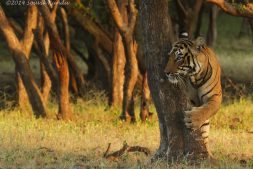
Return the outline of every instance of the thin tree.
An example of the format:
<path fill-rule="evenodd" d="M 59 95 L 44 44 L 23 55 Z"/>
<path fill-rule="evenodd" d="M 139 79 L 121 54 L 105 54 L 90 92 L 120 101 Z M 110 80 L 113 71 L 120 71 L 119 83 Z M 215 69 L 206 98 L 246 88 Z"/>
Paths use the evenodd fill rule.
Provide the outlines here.
<path fill-rule="evenodd" d="M 75 93 L 81 97 L 84 96 L 85 90 L 85 85 L 86 83 L 82 73 L 81 72 L 81 71 L 75 62 L 75 60 L 74 58 L 71 54 L 71 42 L 69 26 L 68 16 L 65 9 L 61 7 L 60 9 L 61 13 L 62 23 L 63 21 L 64 39 L 65 47 L 68 54 L 69 68 L 70 72 L 71 84 L 72 88 L 75 92 Z"/>
<path fill-rule="evenodd" d="M 68 54 L 66 49 L 61 41 L 57 28 L 52 19 L 50 16 L 50 12 L 47 6 L 40 5 L 42 6 L 38 6 L 39 9 L 42 14 L 43 17 L 49 34 L 51 45 L 51 47 L 53 51 L 53 61 L 58 73 L 59 83 L 60 84 L 58 90 L 59 109 L 58 116 L 57 114 L 58 119 L 71 120 L 72 120 L 73 117 L 69 102 L 69 72 L 67 58 Z M 46 2 L 42 0 L 42 2 L 44 2 L 45 3 Z"/>
<path fill-rule="evenodd" d="M 136 22 L 137 12 L 136 8 L 135 7 L 134 0 L 130 0 L 128 4 L 129 10 L 128 18 L 128 22 L 124 21 L 122 16 L 116 3 L 115 0 L 107 0 L 108 6 L 115 22 L 118 29 L 123 39 L 123 40 L 127 61 L 124 88 L 123 103 L 121 117 L 121 119 L 126 120 L 128 119 L 133 122 L 135 121 L 134 108 L 134 101 L 133 94 L 138 75 L 138 67 L 136 55 L 137 51 L 137 44 L 133 37 L 134 30 Z"/>
<path fill-rule="evenodd" d="M 124 70 L 126 61 L 124 47 L 122 40 L 122 37 L 117 28 L 116 28 L 114 40 L 113 53 L 112 80 L 112 92 L 111 105 L 115 107 L 119 107 L 122 106 L 123 98 L 123 89 L 125 76 L 124 75 Z M 129 22 L 127 20 L 127 10 L 128 0 L 124 0 L 122 1 L 118 1 L 119 10 L 124 21 L 125 23 Z"/>
<path fill-rule="evenodd" d="M 41 91 L 46 105 L 49 96 L 51 89 L 51 81 L 49 76 L 50 76 L 46 70 L 46 66 L 44 62 L 48 57 L 49 56 L 50 42 L 49 36 L 47 30 L 46 32 L 44 21 L 42 16 L 39 16 L 38 22 L 38 26 L 40 30 L 40 34 L 43 35 L 40 40 L 44 41 L 43 42 L 43 47 L 45 48 L 45 52 L 44 54 L 45 58 L 41 58 L 41 53 L 39 52 L 38 54 L 40 58 L 41 84 Z M 58 9 L 58 3 L 56 3 L 53 8 L 51 12 L 50 17 L 51 17 L 53 22 L 55 22 L 57 9 Z M 42 50 L 41 45 L 36 47 L 36 43 L 38 45 L 39 42 L 37 41 L 34 46 L 37 51 L 40 50 Z M 56 2 L 58 2 L 57 0 Z"/>

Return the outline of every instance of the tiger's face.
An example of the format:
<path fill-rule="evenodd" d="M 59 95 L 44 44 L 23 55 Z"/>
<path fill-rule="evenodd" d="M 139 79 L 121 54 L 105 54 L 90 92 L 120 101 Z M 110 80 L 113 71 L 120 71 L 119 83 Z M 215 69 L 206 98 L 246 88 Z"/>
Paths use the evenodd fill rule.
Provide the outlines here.
<path fill-rule="evenodd" d="M 196 43 L 187 39 L 181 39 L 181 40 L 175 43 L 172 48 L 168 55 L 168 61 L 164 71 L 169 81 L 174 84 L 177 84 L 178 82 L 183 80 L 183 77 L 190 76 L 192 76 L 198 73 L 201 67 L 201 63 L 199 61 L 198 54 L 200 50 L 198 50 L 202 47 L 196 45 Z"/>

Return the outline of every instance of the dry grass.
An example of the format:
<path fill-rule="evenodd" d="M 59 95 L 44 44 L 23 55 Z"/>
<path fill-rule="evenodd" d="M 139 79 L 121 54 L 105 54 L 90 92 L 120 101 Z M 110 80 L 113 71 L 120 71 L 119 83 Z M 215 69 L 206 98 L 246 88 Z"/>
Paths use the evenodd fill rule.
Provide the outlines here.
<path fill-rule="evenodd" d="M 253 168 L 253 136 L 252 132 L 253 112 L 253 105 L 251 99 L 243 99 L 227 105 L 223 105 L 221 109 L 212 122 L 211 138 L 210 145 L 214 156 L 220 160 L 217 166 L 210 166 L 204 162 L 197 166 L 187 165 L 187 161 L 183 164 L 167 164 L 163 162 L 159 162 L 152 164 L 149 163 L 151 156 L 146 156 L 140 153 L 129 153 L 124 155 L 117 161 L 109 161 L 103 158 L 103 154 L 107 147 L 108 143 L 112 144 L 111 152 L 121 148 L 124 141 L 131 145 L 138 145 L 148 147 L 154 153 L 159 144 L 159 134 L 158 123 L 156 119 L 145 124 L 138 122 L 133 125 L 123 123 L 118 120 L 119 111 L 107 109 L 104 94 L 93 94 L 94 99 L 87 101 L 78 100 L 76 104 L 72 106 L 77 119 L 73 122 L 68 122 L 58 121 L 54 119 L 53 113 L 57 109 L 51 105 L 51 119 L 46 120 L 30 118 L 27 114 L 17 110 L 0 112 L 0 168 L 54 168 L 72 168 L 78 165 L 86 166 L 86 168 L 182 168 Z M 246 159 L 246 167 L 242 164 Z"/>

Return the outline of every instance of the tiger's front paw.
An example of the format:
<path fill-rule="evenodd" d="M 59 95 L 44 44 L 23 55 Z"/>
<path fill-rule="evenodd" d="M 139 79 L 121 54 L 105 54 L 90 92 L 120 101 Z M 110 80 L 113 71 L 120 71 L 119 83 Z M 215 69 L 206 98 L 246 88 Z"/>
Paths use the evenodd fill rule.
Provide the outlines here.
<path fill-rule="evenodd" d="M 203 109 L 201 112 L 201 108 L 197 107 L 191 107 L 193 108 L 189 111 L 185 111 L 185 115 L 184 120 L 186 127 L 193 130 L 197 130 L 198 129 L 204 124 L 205 120 L 203 117 L 204 111 L 203 113 Z"/>

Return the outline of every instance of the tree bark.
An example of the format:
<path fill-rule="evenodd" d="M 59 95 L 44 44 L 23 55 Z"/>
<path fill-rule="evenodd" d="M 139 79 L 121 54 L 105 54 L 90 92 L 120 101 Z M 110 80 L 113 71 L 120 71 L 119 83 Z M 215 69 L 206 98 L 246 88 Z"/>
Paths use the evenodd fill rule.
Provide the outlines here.
<path fill-rule="evenodd" d="M 66 54 L 63 53 L 56 48 L 53 49 L 54 55 L 54 64 L 56 67 L 58 74 L 59 80 L 58 95 L 59 105 L 59 109 L 58 113 L 57 118 L 61 120 L 61 119 L 66 120 L 72 120 L 73 118 L 72 112 L 70 107 L 69 98 L 69 72 Z M 55 41 L 50 41 L 53 42 Z"/>
<path fill-rule="evenodd" d="M 68 21 L 68 19 L 65 9 L 61 7 L 60 9 L 61 13 L 61 15 L 63 26 L 64 38 L 64 42 L 67 52 L 70 53 L 71 48 L 70 37 Z M 73 73 L 75 73 L 70 69 L 69 68 L 70 80 L 70 85 L 73 92 L 77 97 L 79 93 L 78 88 L 77 82 Z"/>
<path fill-rule="evenodd" d="M 48 52 L 46 48 L 45 44 L 43 40 L 43 33 L 41 29 L 40 28 L 36 28 L 38 29 L 34 30 L 35 38 L 37 42 L 38 54 L 39 57 L 41 62 L 43 65 L 47 74 L 50 78 L 50 83 L 52 80 L 53 86 L 57 89 L 59 86 L 58 80 L 59 82 L 59 80 L 56 72 L 53 66 L 49 61 L 47 56 L 47 52 Z"/>
<path fill-rule="evenodd" d="M 183 122 L 183 111 L 187 110 L 191 108 L 188 99 L 185 95 L 185 89 L 181 86 L 176 87 L 164 80 L 164 68 L 167 61 L 167 55 L 171 48 L 170 37 L 169 38 L 170 24 L 169 19 L 163 14 L 168 13 L 168 0 L 143 0 L 141 3 L 140 12 L 142 23 L 145 57 L 148 76 L 148 82 L 153 100 L 158 114 L 160 133 L 160 145 L 156 153 L 153 158 L 154 160 L 158 158 L 165 158 L 169 160 L 179 160 L 183 156 L 189 154 L 193 154 L 188 158 L 193 159 L 207 158 L 208 154 L 205 147 L 203 147 L 204 143 L 203 140 L 197 141 L 201 136 L 199 132 L 192 132 L 186 129 Z"/>
<path fill-rule="evenodd" d="M 27 59 L 29 60 L 29 57 L 31 49 L 33 42 L 33 36 L 32 29 L 36 28 L 37 24 L 37 16 L 38 12 L 36 6 L 28 6 L 26 24 L 24 30 L 23 38 L 20 42 L 21 44 L 21 48 L 22 48 Z M 26 110 L 29 108 L 28 97 L 22 80 L 21 76 L 18 71 L 18 69 L 16 66 L 15 70 L 17 87 L 18 91 L 18 104 L 22 110 Z"/>
<path fill-rule="evenodd" d="M 38 7 L 44 19 L 46 26 L 47 26 L 51 44 L 51 47 L 53 51 L 54 57 L 54 63 L 56 67 L 57 68 L 60 86 L 58 89 L 59 105 L 59 109 L 58 116 L 57 114 L 58 119 L 68 120 L 72 120 L 72 112 L 70 108 L 69 99 L 69 73 L 67 60 L 67 56 L 69 56 L 64 46 L 61 41 L 56 25 L 55 25 L 50 16 L 50 12 L 47 6 L 39 5 Z M 68 61 L 70 62 L 73 60 L 69 59 Z M 45 1 L 43 0 L 41 1 L 45 3 Z"/>
<path fill-rule="evenodd" d="M 44 28 L 44 24 L 43 19 L 40 15 L 39 17 L 37 29 L 40 29 L 41 39 L 39 39 L 43 42 L 39 42 L 38 39 L 35 38 L 34 46 L 38 56 L 39 56 L 40 60 L 40 65 L 41 83 L 41 91 L 46 105 L 48 100 L 48 99 L 51 88 L 51 82 L 48 74 L 47 73 L 45 66 L 41 57 L 40 56 L 40 48 L 41 50 L 39 43 L 43 43 L 43 47 L 44 53 L 45 58 L 47 58 L 49 54 L 49 46 L 50 44 L 48 34 L 47 32 L 44 37 L 43 39 Z"/>
<path fill-rule="evenodd" d="M 213 5 L 213 7 L 212 5 L 210 10 L 209 17 L 209 22 L 207 34 L 207 45 L 211 47 L 213 47 L 215 42 L 217 38 L 217 30 L 216 21 L 218 13 L 219 12 L 217 7 Z"/>
<path fill-rule="evenodd" d="M 61 13 L 62 22 L 63 24 L 64 40 L 65 47 L 68 53 L 70 53 L 71 48 L 69 27 L 68 22 L 68 17 L 66 12 L 64 8 L 61 7 L 60 9 Z M 81 87 L 80 83 L 79 86 L 77 83 L 76 77 L 75 79 L 74 71 L 70 69 L 69 68 L 70 80 L 70 85 L 72 90 L 76 96 L 82 96 L 83 94 L 84 93 L 79 93 L 79 88 L 77 87 L 80 86 Z M 81 90 L 80 92 L 82 92 Z"/>
<path fill-rule="evenodd" d="M 168 4 L 166 0 L 153 0 L 149 1 L 145 0 L 141 2 L 141 16 L 143 33 L 145 60 L 147 68 L 148 82 L 153 100 L 158 114 L 160 133 L 160 144 L 159 148 L 154 156 L 154 159 L 167 157 L 166 155 L 173 157 L 176 159 L 182 155 L 183 149 L 183 132 L 180 126 L 180 120 L 177 111 L 175 101 L 176 96 L 174 92 L 172 92 L 176 90 L 172 85 L 167 82 L 163 82 L 163 69 L 167 60 L 166 56 L 171 46 L 169 34 L 169 24 L 168 19 L 164 13 L 168 13 Z M 181 96 L 180 93 L 178 93 L 179 97 Z"/>
<path fill-rule="evenodd" d="M 137 43 L 132 39 L 132 35 L 125 35 L 123 38 L 125 42 L 125 51 L 127 58 L 126 66 L 125 71 L 125 80 L 123 94 L 123 103 L 122 108 L 121 119 L 126 120 L 131 120 L 129 121 L 134 122 L 136 121 L 134 111 L 134 88 L 138 78 L 138 65 L 136 56 L 137 52 Z"/>
<path fill-rule="evenodd" d="M 32 75 L 32 73 L 26 54 L 28 54 L 31 48 L 26 47 L 26 50 L 23 49 L 21 44 L 17 38 L 12 28 L 8 22 L 8 21 L 1 6 L 0 7 L 0 28 L 7 42 L 9 48 L 13 55 L 13 58 L 16 66 L 16 70 L 18 71 L 25 88 L 31 105 L 34 113 L 36 117 L 46 117 L 47 114 L 45 104 L 44 104 L 42 96 L 39 89 L 36 84 Z M 24 42 L 29 43 L 31 43 L 31 41 L 28 42 L 28 41 L 24 39 Z"/>
<path fill-rule="evenodd" d="M 119 32 L 117 31 L 116 30 L 114 44 L 113 60 L 112 79 L 112 94 L 111 105 L 115 107 L 120 107 L 122 106 L 123 98 L 123 88 L 125 76 L 124 73 L 124 69 L 126 61 L 125 55 L 123 41 L 122 43 L 122 38 Z"/>
<path fill-rule="evenodd" d="M 107 0 L 108 6 L 121 35 L 122 35 L 127 62 L 125 70 L 125 78 L 123 100 L 122 112 L 120 118 L 124 120 L 128 120 L 128 119 L 132 122 L 136 121 L 135 120 L 134 109 L 134 99 L 133 94 L 138 75 L 138 67 L 136 53 L 137 55 L 137 44 L 133 37 L 134 28 L 135 28 L 137 12 L 134 5 L 134 1 L 130 0 L 128 3 L 129 8 L 128 21 L 130 22 L 125 22 L 123 18 L 115 1 Z"/>
<path fill-rule="evenodd" d="M 47 73 L 45 69 L 45 67 L 41 60 L 40 61 L 41 82 L 41 90 L 43 98 L 45 105 L 47 105 L 48 97 L 50 92 L 51 86 L 51 82 Z M 21 36 L 24 34 L 24 30 L 21 27 L 14 19 L 10 18 L 8 18 L 9 22 L 11 26 L 14 30 L 16 32 Z M 49 38 L 47 32 L 44 39 L 44 43 L 46 44 L 42 45 L 47 47 L 45 47 L 46 51 L 46 55 L 44 56 L 48 56 L 49 50 Z M 42 17 L 39 16 L 38 21 L 38 25 L 37 25 L 42 31 L 42 33 L 44 29 L 44 25 Z M 40 55 L 40 52 L 38 46 L 38 44 L 35 40 L 33 43 L 36 55 Z M 24 99 L 19 98 L 19 100 L 27 100 L 27 97 L 23 98 Z M 18 81 L 17 74 L 16 75 L 16 80 L 17 82 L 21 82 L 23 81 Z M 25 89 L 23 88 L 22 88 L 23 91 Z M 22 85 L 17 85 L 20 86 Z M 25 96 L 27 96 L 26 94 Z M 16 71 L 17 73 L 17 70 Z"/>
<path fill-rule="evenodd" d="M 124 70 L 126 62 L 126 58 L 124 49 L 124 45 L 122 41 L 122 37 L 118 30 L 116 28 L 115 34 L 113 50 L 113 61 L 112 80 L 112 94 L 111 105 L 115 107 L 120 107 L 122 106 L 123 98 L 123 89 L 125 77 L 124 72 Z M 122 0 L 124 1 L 118 1 L 119 10 L 124 21 L 126 23 L 128 22 L 127 9 L 128 1 L 126 0 Z"/>
<path fill-rule="evenodd" d="M 45 31 L 44 39 L 43 37 L 42 39 L 44 44 L 43 45 L 45 49 L 45 57 L 43 62 L 43 60 L 40 60 L 41 72 L 41 89 L 43 97 L 45 101 L 46 104 L 48 100 L 48 98 L 51 90 L 52 84 L 50 83 L 52 83 L 50 79 L 52 79 L 48 73 L 46 66 L 44 62 L 48 58 L 49 54 L 50 42 L 48 32 Z M 55 22 L 58 6 L 60 4 L 56 3 L 60 0 L 57 0 L 51 12 L 50 16 L 53 22 Z M 44 21 L 42 16 L 40 16 L 39 19 L 39 24 L 42 24 L 39 26 L 42 32 L 44 32 L 45 26 Z M 41 59 L 41 57 L 39 58 Z"/>

